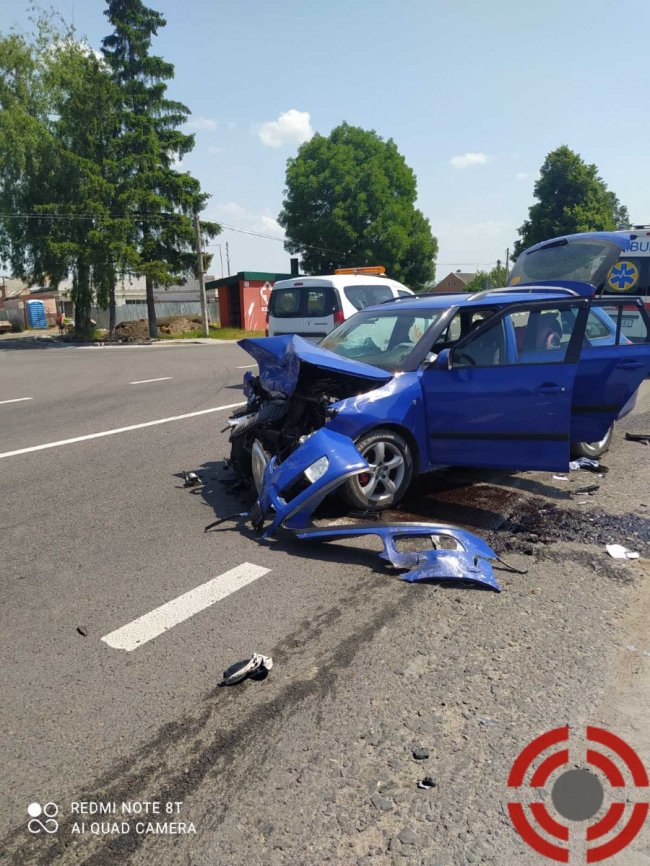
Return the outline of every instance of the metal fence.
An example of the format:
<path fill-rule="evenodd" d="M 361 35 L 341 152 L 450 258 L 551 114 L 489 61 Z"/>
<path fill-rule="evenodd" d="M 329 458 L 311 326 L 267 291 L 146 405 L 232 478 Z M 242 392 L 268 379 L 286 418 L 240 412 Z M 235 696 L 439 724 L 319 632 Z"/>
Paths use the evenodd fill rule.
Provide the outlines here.
<path fill-rule="evenodd" d="M 190 316 L 201 315 L 201 306 L 199 302 L 167 302 L 155 304 L 156 315 L 158 319 L 169 316 Z M 116 306 L 116 324 L 126 321 L 148 320 L 147 303 L 141 304 L 128 304 Z M 93 307 L 91 311 L 91 316 L 97 323 L 97 327 L 107 329 L 109 325 L 109 311 Z M 208 316 L 211 323 L 219 324 L 219 308 L 217 303 L 208 303 Z"/>

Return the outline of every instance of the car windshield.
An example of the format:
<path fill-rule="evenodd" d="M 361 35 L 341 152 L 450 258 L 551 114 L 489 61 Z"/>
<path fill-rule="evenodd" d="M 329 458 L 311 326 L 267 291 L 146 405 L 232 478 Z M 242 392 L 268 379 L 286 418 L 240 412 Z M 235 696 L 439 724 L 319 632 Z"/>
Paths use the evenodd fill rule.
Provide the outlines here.
<path fill-rule="evenodd" d="M 321 341 L 320 346 L 346 358 L 351 358 L 390 371 L 400 368 L 407 357 L 433 323 L 445 312 L 446 308 L 421 311 L 393 310 L 384 312 L 368 311 L 360 312 L 342 324 Z"/>
<path fill-rule="evenodd" d="M 541 283 L 548 280 L 571 280 L 585 282 L 597 287 L 601 285 L 614 261 L 618 258 L 619 248 L 611 242 L 595 238 L 582 238 L 578 240 L 562 240 L 554 241 L 519 256 L 507 282 L 510 287 L 522 284 Z"/>

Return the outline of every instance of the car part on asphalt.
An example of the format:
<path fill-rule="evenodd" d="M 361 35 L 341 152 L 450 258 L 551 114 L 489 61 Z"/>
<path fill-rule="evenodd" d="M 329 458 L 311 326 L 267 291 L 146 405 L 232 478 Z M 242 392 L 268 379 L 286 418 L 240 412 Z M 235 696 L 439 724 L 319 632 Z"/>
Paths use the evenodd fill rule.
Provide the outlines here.
<path fill-rule="evenodd" d="M 606 549 L 611 557 L 617 559 L 639 559 L 640 557 L 639 553 L 629 550 L 622 545 L 618 544 L 607 544 Z"/>
<path fill-rule="evenodd" d="M 273 661 L 271 657 L 255 652 L 251 658 L 235 663 L 224 671 L 222 685 L 229 686 L 242 682 L 244 679 L 249 678 L 257 680 L 265 679 L 273 666 Z"/>
<path fill-rule="evenodd" d="M 302 540 L 328 540 L 373 535 L 379 536 L 385 549 L 378 555 L 396 568 L 409 570 L 401 576 L 404 581 L 415 582 L 426 580 L 458 580 L 486 586 L 498 592 L 502 589 L 494 576 L 489 559 L 499 560 L 498 555 L 481 539 L 462 529 L 445 524 L 410 523 L 392 524 L 371 523 L 352 526 L 348 525 L 338 525 L 294 530 L 295 537 Z M 432 545 L 430 549 L 411 551 L 398 551 L 396 543 L 403 539 L 425 539 Z"/>
<path fill-rule="evenodd" d="M 625 437 L 626 440 L 631 441 L 640 442 L 645 445 L 650 444 L 650 433 L 646 434 L 641 434 L 626 432 Z"/>
<path fill-rule="evenodd" d="M 182 485 L 186 488 L 200 486 L 202 482 L 199 476 L 195 473 L 191 471 L 187 472 L 183 471 L 184 485 Z"/>
<path fill-rule="evenodd" d="M 417 782 L 417 788 L 427 790 L 434 788 L 438 785 L 431 776 L 427 776 Z"/>
<path fill-rule="evenodd" d="M 581 469 L 583 469 L 594 472 L 605 472 L 609 471 L 605 467 L 601 467 L 598 461 L 587 457 L 581 457 L 576 460 L 570 462 L 569 467 L 572 472 Z"/>

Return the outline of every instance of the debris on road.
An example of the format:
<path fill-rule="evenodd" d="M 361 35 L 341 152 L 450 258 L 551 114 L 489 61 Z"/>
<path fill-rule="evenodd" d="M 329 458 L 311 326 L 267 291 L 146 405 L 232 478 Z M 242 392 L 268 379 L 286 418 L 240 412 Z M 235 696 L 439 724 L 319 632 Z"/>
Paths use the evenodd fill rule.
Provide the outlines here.
<path fill-rule="evenodd" d="M 199 486 L 203 483 L 200 477 L 195 473 L 191 471 L 187 472 L 183 471 L 182 475 L 184 479 L 184 487 L 186 488 Z"/>
<path fill-rule="evenodd" d="M 258 680 L 265 679 L 273 666 L 273 661 L 271 657 L 255 652 L 251 658 L 235 663 L 224 671 L 222 685 L 228 686 L 237 684 L 248 678 Z"/>
<path fill-rule="evenodd" d="M 576 494 L 587 495 L 592 495 L 599 490 L 599 484 L 592 484 L 594 485 L 589 485 L 579 488 L 574 491 Z"/>
<path fill-rule="evenodd" d="M 639 442 L 645 445 L 650 444 L 650 433 L 646 434 L 641 434 L 626 432 L 625 435 L 625 439 L 629 441 Z"/>
<path fill-rule="evenodd" d="M 595 472 L 602 471 L 606 471 L 601 468 L 598 461 L 587 457 L 581 457 L 569 463 L 570 470 L 575 471 L 580 469 L 584 469 Z"/>
<path fill-rule="evenodd" d="M 430 752 L 427 748 L 423 747 L 416 747 L 411 750 L 414 760 L 427 760 L 430 756 Z"/>
<path fill-rule="evenodd" d="M 551 477 L 555 480 L 564 481 L 569 481 L 569 477 L 566 475 L 554 475 Z"/>
<path fill-rule="evenodd" d="M 80 635 L 84 637 L 88 635 L 88 630 L 87 628 L 82 626 L 78 626 L 76 630 Z"/>
<path fill-rule="evenodd" d="M 639 559 L 640 555 L 638 552 L 630 551 L 622 545 L 616 544 L 607 544 L 606 549 L 611 557 L 617 559 Z"/>
<path fill-rule="evenodd" d="M 488 560 L 499 560 L 498 556 L 489 545 L 476 536 L 462 529 L 445 524 L 412 523 L 392 524 L 371 523 L 367 524 L 318 527 L 293 530 L 294 536 L 301 540 L 328 540 L 369 535 L 377 535 L 385 546 L 379 556 L 397 569 L 408 569 L 401 579 L 410 582 L 417 582 L 427 580 L 458 580 L 486 586 L 498 592 L 501 590 Z M 428 549 L 400 551 L 396 546 L 407 539 L 421 539 L 428 544 Z"/>
<path fill-rule="evenodd" d="M 437 786 L 437 784 L 431 776 L 427 776 L 417 782 L 417 788 L 426 790 L 431 789 Z"/>

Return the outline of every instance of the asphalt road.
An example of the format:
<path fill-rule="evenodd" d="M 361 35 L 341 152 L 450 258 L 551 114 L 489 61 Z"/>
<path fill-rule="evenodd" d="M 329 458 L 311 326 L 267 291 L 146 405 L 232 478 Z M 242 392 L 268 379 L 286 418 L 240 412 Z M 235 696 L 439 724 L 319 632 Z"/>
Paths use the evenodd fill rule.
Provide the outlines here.
<path fill-rule="evenodd" d="M 641 751 L 649 745 L 638 713 L 647 711 L 650 603 L 645 562 L 616 564 L 604 557 L 604 537 L 648 553 L 648 450 L 618 436 L 598 493 L 583 504 L 573 491 L 594 477 L 580 472 L 563 482 L 541 474 L 449 473 L 416 488 L 404 511 L 453 520 L 487 535 L 526 575 L 499 572 L 504 593 L 407 585 L 382 569 L 370 543 L 307 547 L 259 541 L 231 527 L 204 534 L 203 526 L 245 506 L 222 482 L 227 408 L 241 401 L 240 379 L 250 358 L 234 344 L 97 348 L 5 348 L 0 344 L 0 554 L 3 601 L 0 624 L 2 789 L 0 847 L 10 864 L 69 864 L 428 863 L 540 863 L 514 833 L 503 811 L 508 766 L 530 737 L 566 721 L 579 728 L 591 719 L 611 720 Z M 101 639 L 234 568 L 252 581 L 129 652 Z M 144 835 L 109 827 L 104 831 L 74 832 L 73 802 L 174 802 L 175 835 Z M 219 690 L 223 668 L 255 651 L 272 654 L 276 664 L 267 681 Z M 57 833 L 29 833 L 27 804 L 51 802 L 59 806 Z M 645 383 L 637 413 L 620 426 L 646 430 L 650 419 L 650 390 Z M 614 863 L 650 864 L 648 833 Z M 196 491 L 182 488 L 181 471 L 197 470 L 206 484 Z M 433 794 L 414 787 L 425 770 L 438 779 Z M 412 760 L 412 745 L 430 747 L 432 757 L 421 766 Z M 121 813 L 98 820 L 120 822 Z"/>

